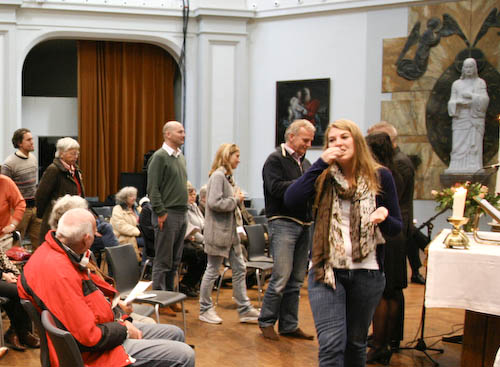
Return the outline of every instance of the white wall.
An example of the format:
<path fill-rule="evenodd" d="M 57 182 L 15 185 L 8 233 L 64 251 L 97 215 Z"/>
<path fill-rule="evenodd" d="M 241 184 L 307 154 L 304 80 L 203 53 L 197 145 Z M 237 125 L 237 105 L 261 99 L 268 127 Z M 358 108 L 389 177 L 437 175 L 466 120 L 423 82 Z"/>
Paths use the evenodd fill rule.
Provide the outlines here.
<path fill-rule="evenodd" d="M 38 136 L 78 136 L 78 103 L 77 98 L 53 97 L 22 97 L 22 115 L 23 127 L 30 129 L 35 139 L 35 156 L 38 156 Z"/>
<path fill-rule="evenodd" d="M 259 19 L 251 24 L 249 38 L 250 81 L 249 114 L 250 131 L 249 140 L 251 157 L 242 157 L 243 164 L 250 164 L 250 179 L 246 187 L 252 197 L 262 198 L 263 194 L 262 189 L 261 168 L 268 155 L 274 148 L 275 137 L 276 91 L 276 81 L 327 78 L 331 78 L 330 105 L 330 121 L 340 118 L 347 118 L 357 122 L 364 132 L 370 124 L 380 120 L 380 101 L 391 97 L 381 93 L 382 60 L 382 38 L 406 36 L 407 23 L 407 7 L 378 10 L 357 10 L 337 13 L 331 12 L 281 18 Z M 311 149 L 307 155 L 312 162 L 320 156 L 320 149 Z"/>

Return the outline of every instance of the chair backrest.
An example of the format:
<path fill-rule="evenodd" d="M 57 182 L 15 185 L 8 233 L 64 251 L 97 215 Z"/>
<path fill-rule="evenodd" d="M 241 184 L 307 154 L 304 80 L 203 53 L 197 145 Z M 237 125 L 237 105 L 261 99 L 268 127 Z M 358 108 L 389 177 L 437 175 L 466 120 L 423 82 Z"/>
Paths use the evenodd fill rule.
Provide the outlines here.
<path fill-rule="evenodd" d="M 104 219 L 108 220 L 111 218 L 113 207 L 111 206 L 104 206 L 100 207 L 92 207 L 92 209 L 98 216 L 102 216 Z"/>
<path fill-rule="evenodd" d="M 41 321 L 40 315 L 33 304 L 29 300 L 21 299 L 20 303 L 29 316 L 31 320 L 34 324 L 40 339 L 40 362 L 42 367 L 50 367 L 50 360 L 47 340 L 46 331 Z"/>
<path fill-rule="evenodd" d="M 257 217 L 258 213 L 257 209 L 249 207 L 246 208 L 246 209 L 248 213 L 255 217 L 256 215 Z"/>
<path fill-rule="evenodd" d="M 41 317 L 42 323 L 48 334 L 56 352 L 60 367 L 84 367 L 84 363 L 80 351 L 74 338 L 70 333 L 57 327 L 52 316 L 48 310 L 44 310 Z"/>
<path fill-rule="evenodd" d="M 268 222 L 268 220 L 266 216 L 264 215 L 257 215 L 259 216 L 254 216 L 254 220 L 256 224 L 267 224 Z"/>
<path fill-rule="evenodd" d="M 254 225 L 248 225 L 244 226 L 248 239 L 248 248 L 247 246 L 248 254 L 248 260 L 252 261 L 253 258 L 257 256 L 266 256 L 266 245 L 264 233 L 264 230 L 261 224 Z"/>
<path fill-rule="evenodd" d="M 134 248 L 132 244 L 125 244 L 117 246 L 105 248 L 106 256 L 107 261 L 116 283 L 116 287 L 119 292 L 124 292 L 132 290 L 140 279 L 140 269 L 135 252 Z"/>

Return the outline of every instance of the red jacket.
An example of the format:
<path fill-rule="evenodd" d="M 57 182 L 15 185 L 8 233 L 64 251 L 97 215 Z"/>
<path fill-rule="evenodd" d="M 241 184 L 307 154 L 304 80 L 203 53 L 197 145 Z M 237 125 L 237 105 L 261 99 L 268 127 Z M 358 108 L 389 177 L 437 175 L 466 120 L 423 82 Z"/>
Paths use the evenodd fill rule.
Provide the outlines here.
<path fill-rule="evenodd" d="M 93 274 L 89 275 L 87 270 L 79 266 L 77 262 L 71 259 L 55 237 L 55 233 L 51 231 L 46 234 L 45 241 L 34 253 L 24 268 L 24 279 L 18 281 L 18 291 L 21 298 L 28 299 L 39 306 L 43 302 L 42 308 L 47 308 L 62 325 L 67 330 L 73 335 L 82 353 L 82 357 L 86 366 L 96 366 L 109 367 L 130 365 L 131 361 L 122 345 L 127 336 L 127 328 L 119 321 L 115 321 L 115 317 L 107 297 L 112 300 L 117 291 L 112 286 Z M 54 367 L 59 367 L 55 351 L 49 338 L 49 349 L 51 364 Z M 33 299 L 37 297 L 39 301 Z"/>

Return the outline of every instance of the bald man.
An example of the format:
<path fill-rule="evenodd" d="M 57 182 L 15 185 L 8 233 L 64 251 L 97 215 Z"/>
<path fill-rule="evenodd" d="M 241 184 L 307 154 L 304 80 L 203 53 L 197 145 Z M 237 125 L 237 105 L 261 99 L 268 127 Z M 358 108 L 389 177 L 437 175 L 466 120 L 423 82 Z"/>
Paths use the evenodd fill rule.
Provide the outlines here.
<path fill-rule="evenodd" d="M 178 121 L 169 121 L 164 125 L 163 130 L 164 144 L 152 156 L 148 164 L 148 181 L 147 190 L 153 210 L 152 215 L 152 222 L 155 233 L 155 255 L 152 274 L 153 289 L 173 291 L 176 273 L 181 261 L 186 227 L 187 199 L 188 201 L 186 161 L 180 149 L 184 143 L 185 137 L 184 127 Z M 173 305 L 170 310 L 177 312 L 182 311 L 179 305 Z"/>
<path fill-rule="evenodd" d="M 86 366 L 125 366 L 131 364 L 135 366 L 158 366 L 172 365 L 189 367 L 194 365 L 194 352 L 184 341 L 184 334 L 177 326 L 163 324 L 143 324 L 134 322 L 130 317 L 119 312 L 117 308 L 112 309 L 111 302 L 118 294 L 117 290 L 97 275 L 89 271 L 86 266 L 96 231 L 96 223 L 93 215 L 87 209 L 75 208 L 68 211 L 59 219 L 57 232 L 52 231 L 47 235 L 46 240 L 30 258 L 18 283 L 18 291 L 21 298 L 28 299 L 41 310 L 49 310 L 61 327 L 70 332 L 76 341 Z M 57 365 L 57 355 L 51 343 L 49 343 L 49 353 L 51 365 Z"/>

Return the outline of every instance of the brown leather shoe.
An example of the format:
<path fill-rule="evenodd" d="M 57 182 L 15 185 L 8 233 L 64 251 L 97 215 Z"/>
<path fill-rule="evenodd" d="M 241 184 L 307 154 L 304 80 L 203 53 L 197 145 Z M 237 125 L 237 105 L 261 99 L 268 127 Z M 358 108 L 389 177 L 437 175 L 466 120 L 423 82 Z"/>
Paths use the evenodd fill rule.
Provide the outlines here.
<path fill-rule="evenodd" d="M 22 345 L 19 338 L 16 333 L 12 331 L 8 331 L 5 336 L 5 344 L 9 347 L 15 350 L 20 351 L 25 351 L 26 347 Z"/>
<path fill-rule="evenodd" d="M 159 309 L 159 313 L 163 315 L 171 316 L 172 317 L 176 317 L 177 314 L 168 306 L 166 307 L 162 307 Z"/>
<path fill-rule="evenodd" d="M 20 338 L 21 341 L 23 345 L 25 345 L 31 348 L 40 348 L 40 339 L 36 336 L 30 332 L 28 332 Z"/>
<path fill-rule="evenodd" d="M 280 339 L 278 335 L 275 331 L 273 325 L 265 327 L 260 327 L 260 331 L 261 330 L 264 337 L 271 340 L 277 341 Z"/>
<path fill-rule="evenodd" d="M 178 303 L 174 303 L 169 306 L 172 311 L 177 312 L 177 313 L 182 312 L 182 308 L 180 304 Z M 188 313 L 188 311 L 189 310 L 185 309 L 185 313 Z"/>
<path fill-rule="evenodd" d="M 298 327 L 295 331 L 288 333 L 280 333 L 280 335 L 287 337 L 301 339 L 309 340 L 313 340 L 314 338 L 314 336 L 309 334 L 307 334 L 304 332 L 299 328 Z"/>
<path fill-rule="evenodd" d="M 0 347 L 0 359 L 6 354 L 8 354 L 6 353 L 10 350 L 6 347 Z"/>

